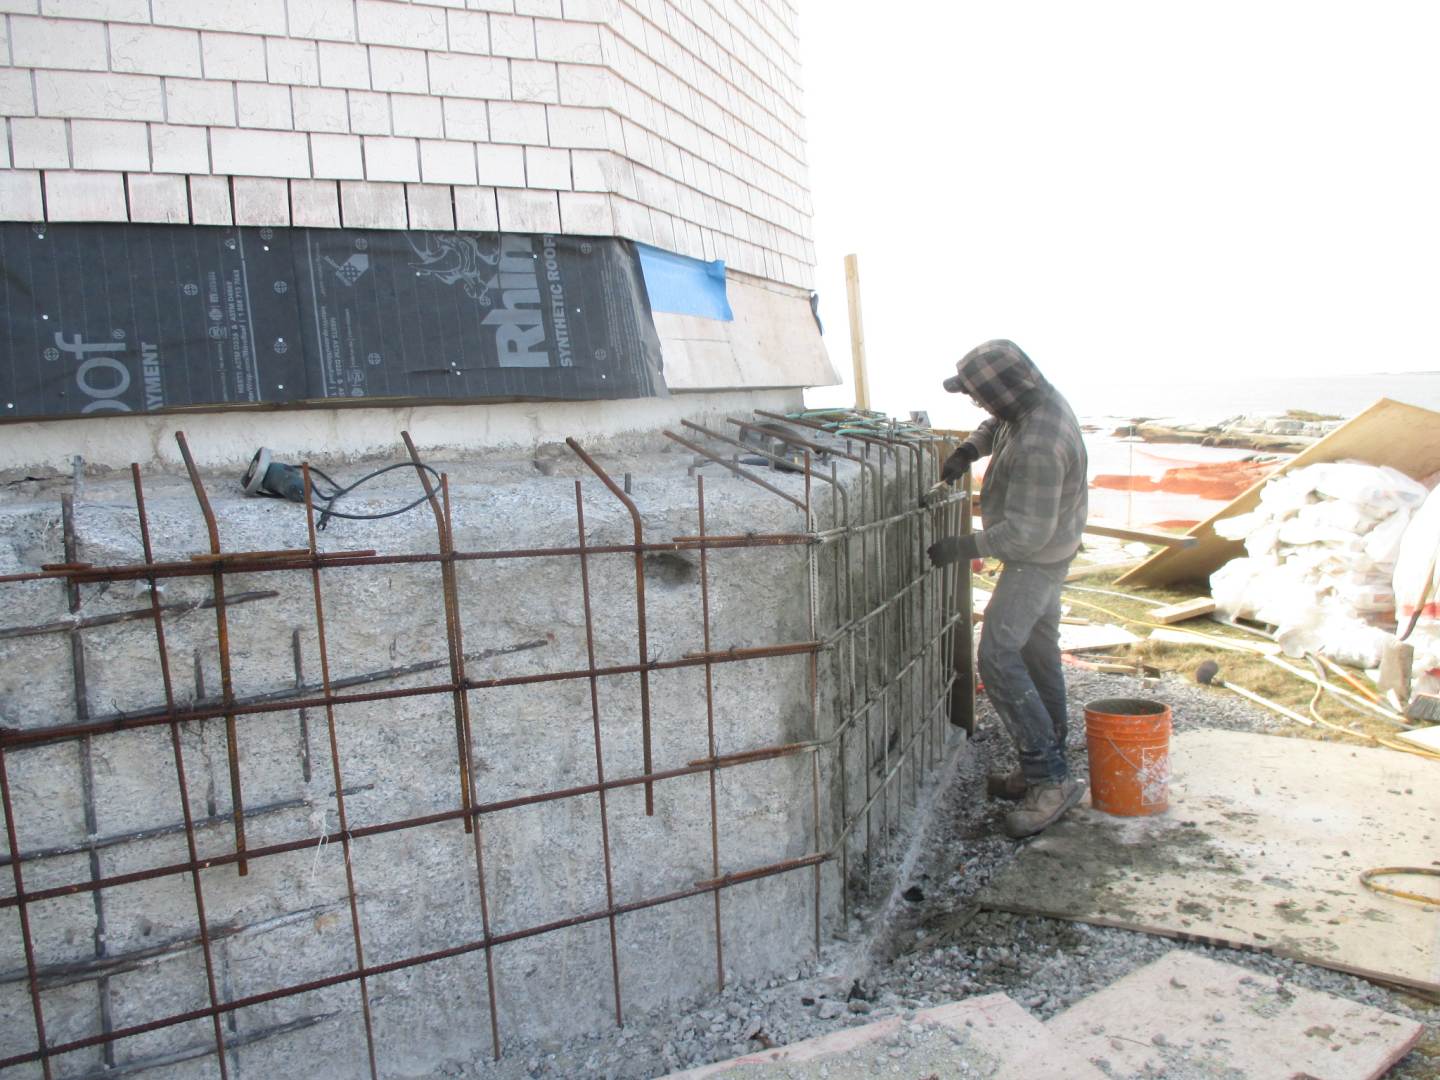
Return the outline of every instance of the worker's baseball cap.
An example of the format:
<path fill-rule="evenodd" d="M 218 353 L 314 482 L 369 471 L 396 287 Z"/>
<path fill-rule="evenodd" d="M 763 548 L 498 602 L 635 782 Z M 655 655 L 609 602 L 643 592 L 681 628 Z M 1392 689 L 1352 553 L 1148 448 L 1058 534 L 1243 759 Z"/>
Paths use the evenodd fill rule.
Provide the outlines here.
<path fill-rule="evenodd" d="M 950 393 L 958 393 L 967 392 L 967 388 L 961 376 L 957 370 L 957 374 L 950 376 L 943 381 L 943 388 Z M 957 369 L 959 365 L 957 362 Z"/>

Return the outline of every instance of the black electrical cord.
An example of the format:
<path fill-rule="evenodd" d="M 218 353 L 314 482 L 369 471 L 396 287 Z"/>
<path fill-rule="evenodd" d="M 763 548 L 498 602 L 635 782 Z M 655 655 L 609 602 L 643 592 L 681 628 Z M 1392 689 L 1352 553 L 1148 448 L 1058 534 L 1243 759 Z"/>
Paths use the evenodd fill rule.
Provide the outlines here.
<path fill-rule="evenodd" d="M 326 504 L 322 510 L 317 525 L 318 530 L 324 530 L 330 518 L 338 518 L 350 520 L 377 520 L 397 516 L 413 509 L 427 501 L 429 495 L 422 495 L 403 507 L 383 512 L 369 513 L 348 513 L 334 509 L 335 502 L 365 483 L 392 470 L 419 468 L 430 474 L 438 484 L 440 477 L 438 473 L 432 466 L 421 463 L 407 463 L 392 464 L 368 473 L 349 485 L 343 487 L 327 474 L 314 466 L 310 466 L 312 495 Z M 321 489 L 314 481 L 317 476 L 332 488 L 327 492 Z"/>

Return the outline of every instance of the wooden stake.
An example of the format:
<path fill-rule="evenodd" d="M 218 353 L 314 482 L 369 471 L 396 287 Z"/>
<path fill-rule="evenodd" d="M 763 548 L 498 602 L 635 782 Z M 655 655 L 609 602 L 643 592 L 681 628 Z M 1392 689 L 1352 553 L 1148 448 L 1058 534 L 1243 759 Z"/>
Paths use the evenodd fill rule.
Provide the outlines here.
<path fill-rule="evenodd" d="M 870 403 L 865 353 L 865 346 L 860 299 L 860 287 L 857 255 L 851 254 L 845 257 L 846 282 L 856 401 L 856 409 L 869 411 Z"/>

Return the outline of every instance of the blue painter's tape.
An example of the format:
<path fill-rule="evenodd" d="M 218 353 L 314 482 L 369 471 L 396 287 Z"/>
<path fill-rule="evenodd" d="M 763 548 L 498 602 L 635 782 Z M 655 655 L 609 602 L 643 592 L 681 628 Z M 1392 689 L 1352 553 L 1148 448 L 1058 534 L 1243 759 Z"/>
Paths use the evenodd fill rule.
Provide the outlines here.
<path fill-rule="evenodd" d="M 637 243 L 642 272 L 653 311 L 690 315 L 724 321 L 733 321 L 733 315 L 726 292 L 726 269 L 723 260 L 707 262 Z"/>

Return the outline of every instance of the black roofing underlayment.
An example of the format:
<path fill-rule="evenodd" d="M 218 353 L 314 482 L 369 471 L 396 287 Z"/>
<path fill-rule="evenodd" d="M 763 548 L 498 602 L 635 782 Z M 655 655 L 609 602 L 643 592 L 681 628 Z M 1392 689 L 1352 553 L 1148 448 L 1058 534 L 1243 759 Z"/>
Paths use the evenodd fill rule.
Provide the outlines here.
<path fill-rule="evenodd" d="M 634 244 L 620 239 L 514 234 L 116 224 L 8 224 L 0 225 L 0 411 L 5 420 L 152 412 L 194 407 L 361 403 L 529 399 L 588 400 L 664 396 L 660 345 Z"/>

